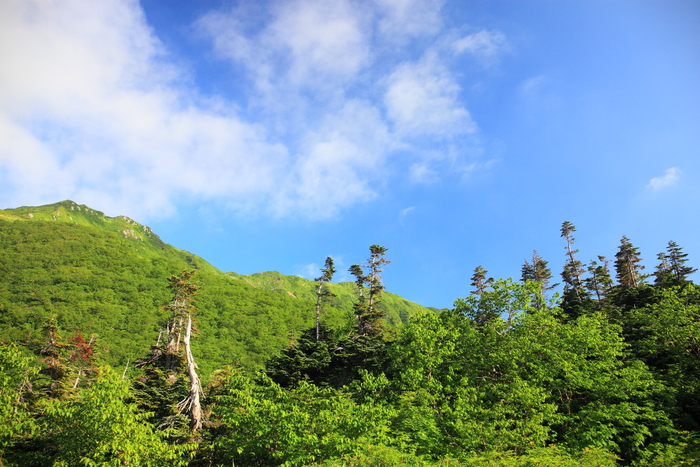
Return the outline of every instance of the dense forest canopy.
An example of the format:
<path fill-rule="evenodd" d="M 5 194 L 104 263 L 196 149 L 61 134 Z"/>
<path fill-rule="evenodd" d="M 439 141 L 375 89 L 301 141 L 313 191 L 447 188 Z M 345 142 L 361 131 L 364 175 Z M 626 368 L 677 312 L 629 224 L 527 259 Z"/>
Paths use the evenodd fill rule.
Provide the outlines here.
<path fill-rule="evenodd" d="M 355 283 L 331 284 L 335 266 L 329 257 L 315 282 L 270 272 L 248 276 L 220 272 L 202 259 L 163 243 L 151 230 L 127 218 L 112 218 L 67 200 L 53 205 L 0 211 L 0 367 L 0 466 L 88 465 L 225 465 L 248 466 L 305 465 L 350 466 L 379 465 L 446 466 L 450 465 L 527 466 L 700 465 L 700 288 L 689 279 L 695 270 L 680 246 L 670 240 L 653 273 L 644 273 L 640 251 L 624 236 L 613 261 L 601 256 L 585 265 L 575 247 L 575 225 L 564 221 L 561 232 L 565 261 L 559 286 L 547 262 L 536 252 L 522 265 L 520 280 L 491 278 L 483 264 L 475 267 L 470 295 L 456 299 L 453 308 L 440 310 L 421 307 L 384 291 L 382 276 L 391 272 L 390 248 L 370 245 L 367 260 L 350 267 Z"/>

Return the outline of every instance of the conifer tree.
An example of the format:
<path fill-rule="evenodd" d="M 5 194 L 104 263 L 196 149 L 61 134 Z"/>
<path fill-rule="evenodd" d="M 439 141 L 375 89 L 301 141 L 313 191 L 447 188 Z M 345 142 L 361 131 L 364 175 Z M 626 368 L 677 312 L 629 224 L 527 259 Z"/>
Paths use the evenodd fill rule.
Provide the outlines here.
<path fill-rule="evenodd" d="M 600 264 L 594 260 L 589 263 L 588 270 L 590 276 L 584 280 L 585 285 L 589 292 L 594 295 L 599 306 L 600 307 L 610 291 L 613 284 L 608 265 L 609 261 L 603 256 L 598 255 L 598 260 L 603 264 Z"/>
<path fill-rule="evenodd" d="M 166 308 L 171 310 L 173 314 L 173 322 L 167 346 L 169 352 L 179 352 L 179 344 L 183 330 L 184 336 L 183 342 L 188 374 L 190 381 L 190 391 L 188 396 L 178 404 L 179 411 L 186 411 L 189 415 L 191 428 L 195 430 L 202 428 L 202 411 L 200 397 L 202 391 L 200 379 L 196 371 L 197 367 L 191 351 L 192 316 L 196 309 L 193 304 L 198 287 L 190 280 L 196 271 L 183 270 L 179 275 L 168 277 L 170 283 L 169 287 L 173 292 L 173 300 Z"/>
<path fill-rule="evenodd" d="M 173 292 L 173 300 L 162 309 L 171 311 L 171 317 L 166 327 L 165 336 L 166 345 L 160 346 L 161 336 L 159 336 L 157 345 L 152 346 L 150 358 L 137 360 L 136 365 L 146 369 L 146 375 L 135 382 L 135 389 L 139 405 L 151 412 L 155 412 L 155 416 L 163 422 L 158 425 L 159 428 L 171 428 L 182 422 L 181 414 L 186 413 L 191 429 L 196 430 L 202 427 L 201 385 L 191 348 L 192 326 L 192 316 L 196 309 L 193 305 L 198 286 L 190 280 L 196 271 L 183 270 L 179 274 L 168 278 L 170 288 Z M 173 413 L 173 398 L 182 398 L 176 405 L 177 411 Z M 185 384 L 182 375 L 186 371 L 189 385 Z"/>
<path fill-rule="evenodd" d="M 65 389 L 65 382 L 69 369 L 66 363 L 64 355 L 68 346 L 61 340 L 58 326 L 56 316 L 52 316 L 43 324 L 43 330 L 46 336 L 46 341 L 44 347 L 39 353 L 45 366 L 40 372 L 46 375 L 51 379 L 46 388 L 48 397 L 53 398 L 59 397 Z"/>
<path fill-rule="evenodd" d="M 656 256 L 660 261 L 654 274 L 655 278 L 654 285 L 665 287 L 687 284 L 687 276 L 698 270 L 685 265 L 687 261 L 687 254 L 682 252 L 682 248 L 672 241 L 669 241 L 666 253 L 660 253 Z"/>
<path fill-rule="evenodd" d="M 371 255 L 368 262 L 369 272 L 367 279 L 367 283 L 369 288 L 369 298 L 368 307 L 370 311 L 374 313 L 377 304 L 382 292 L 385 288 L 382 283 L 381 272 L 383 272 L 382 266 L 391 262 L 384 258 L 385 253 L 387 250 L 386 248 L 375 244 L 375 245 L 370 246 Z"/>
<path fill-rule="evenodd" d="M 548 267 L 548 262 L 541 257 L 536 250 L 533 250 L 532 259 L 532 263 L 525 261 L 521 269 L 521 281 L 524 282 L 529 281 L 541 283 L 541 295 L 557 286 L 558 284 L 549 285 L 552 277 L 551 271 Z"/>
<path fill-rule="evenodd" d="M 383 314 L 378 308 L 379 299 L 384 288 L 382 283 L 381 272 L 383 272 L 382 266 L 391 262 L 384 258 L 386 248 L 375 244 L 369 247 L 371 254 L 366 266 L 368 270 L 366 276 L 360 265 L 352 265 L 349 269 L 350 273 L 356 277 L 356 283 L 358 287 L 358 301 L 355 305 L 355 309 L 358 326 L 358 335 L 377 335 L 381 329 L 381 324 L 379 321 Z M 365 298 L 364 291 L 365 287 L 369 290 Z"/>
<path fill-rule="evenodd" d="M 623 235 L 619 249 L 616 255 L 615 267 L 616 271 L 616 277 L 621 287 L 626 288 L 632 288 L 637 289 L 642 282 L 643 278 L 640 271 L 645 267 L 639 264 L 641 260 L 638 248 L 634 247 L 627 237 Z"/>
<path fill-rule="evenodd" d="M 493 284 L 494 280 L 492 277 L 487 278 L 488 271 L 480 265 L 474 269 L 474 273 L 471 278 L 472 282 L 469 284 L 477 289 L 470 293 L 477 295 L 481 295 Z"/>
<path fill-rule="evenodd" d="M 673 276 L 671 272 L 670 267 L 667 256 L 664 252 L 662 252 L 657 254 L 657 259 L 659 260 L 659 264 L 656 267 L 654 274 L 653 274 L 655 278 L 654 283 L 657 286 L 663 287 L 667 287 L 673 284 Z"/>
<path fill-rule="evenodd" d="M 51 378 L 46 387 L 48 398 L 57 398 L 65 396 L 78 387 L 82 380 L 91 381 L 98 374 L 94 353 L 95 336 L 93 335 L 89 341 L 85 340 L 81 331 L 78 331 L 65 342 L 61 338 L 56 318 L 52 316 L 44 323 L 43 328 L 46 335 L 46 342 L 44 347 L 39 353 L 45 365 L 41 372 Z"/>
<path fill-rule="evenodd" d="M 562 224 L 561 231 L 561 237 L 565 238 L 567 242 L 566 250 L 567 260 L 561 275 L 565 285 L 565 292 L 572 290 L 579 301 L 583 298 L 582 293 L 582 281 L 581 277 L 584 271 L 582 263 L 575 258 L 575 254 L 579 251 L 571 248 L 574 242 L 572 233 L 576 231 L 576 227 L 567 220 Z"/>
<path fill-rule="evenodd" d="M 336 271 L 334 265 L 333 259 L 329 255 L 326 259 L 324 268 L 321 268 L 322 275 L 314 280 L 317 282 L 316 295 L 315 320 L 316 336 L 316 340 L 320 340 L 320 319 L 321 303 L 322 297 L 334 296 L 335 295 L 328 290 L 324 290 L 324 283 L 330 282 L 333 276 Z"/>

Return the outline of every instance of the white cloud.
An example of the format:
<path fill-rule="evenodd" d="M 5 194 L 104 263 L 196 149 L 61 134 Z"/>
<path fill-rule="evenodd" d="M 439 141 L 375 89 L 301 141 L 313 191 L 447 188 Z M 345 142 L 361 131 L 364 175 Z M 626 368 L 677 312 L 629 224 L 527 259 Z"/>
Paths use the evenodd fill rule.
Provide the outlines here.
<path fill-rule="evenodd" d="M 0 6 L 0 52 L 4 65 L 0 74 L 0 131 L 7 136 L 0 141 L 0 157 L 8 205 L 49 202 L 67 198 L 94 204 L 111 213 L 127 211 L 135 216 L 168 215 L 172 210 L 171 198 L 182 195 L 209 198 L 231 198 L 232 203 L 245 205 L 236 198 L 256 196 L 264 206 L 289 162 L 286 148 L 270 142 L 262 128 L 244 121 L 232 114 L 224 114 L 202 106 L 187 106 L 181 103 L 192 100 L 174 80 L 177 76 L 171 66 L 162 64 L 161 46 L 148 27 L 137 3 L 130 1 L 74 1 L 61 2 L 3 2 Z"/>
<path fill-rule="evenodd" d="M 439 32 L 443 24 L 440 11 L 445 2 L 444 0 L 376 0 L 380 13 L 379 24 L 378 28 L 383 37 L 394 41 L 401 42 L 412 37 L 433 36 Z"/>
<path fill-rule="evenodd" d="M 202 17 L 197 23 L 199 30 L 213 40 L 216 52 L 222 57 L 243 65 L 254 78 L 258 89 L 267 92 L 273 92 L 277 89 L 300 88 L 313 88 L 316 93 L 320 88 L 330 88 L 353 78 L 370 63 L 370 33 L 366 30 L 368 21 L 367 14 L 357 5 L 346 1 L 314 2 L 297 0 L 276 3 L 272 11 L 270 22 L 257 33 L 247 35 L 242 23 L 248 14 L 240 9 L 212 12 Z"/>
<path fill-rule="evenodd" d="M 112 215 L 126 213 L 139 219 L 173 214 L 176 199 L 211 200 L 238 211 L 321 217 L 334 215 L 338 210 L 376 197 L 391 166 L 396 174 L 409 171 L 414 182 L 439 178 L 427 146 L 472 134 L 477 128 L 463 102 L 455 74 L 437 52 L 423 54 L 430 46 L 430 38 L 441 32 L 440 1 L 409 0 L 371 4 L 308 1 L 274 2 L 251 22 L 251 12 L 242 9 L 206 14 L 197 24 L 219 56 L 245 70 L 245 77 L 230 86 L 241 86 L 249 79 L 252 86 L 241 102 L 232 103 L 217 95 L 205 100 L 172 61 L 150 27 L 136 0 L 66 0 L 58 3 L 39 0 L 7 0 L 0 3 L 0 196 L 6 206 L 46 203 L 68 198 L 92 205 Z M 411 61 L 402 61 L 375 42 L 405 21 L 404 36 L 428 40 Z M 399 149 L 410 158 L 396 158 Z"/>
<path fill-rule="evenodd" d="M 409 171 L 409 180 L 415 183 L 432 183 L 436 182 L 440 180 L 438 173 L 433 169 L 429 167 L 427 163 L 415 163 L 410 166 Z"/>
<path fill-rule="evenodd" d="M 403 136 L 416 135 L 427 135 L 445 137 L 474 132 L 477 128 L 467 109 L 461 105 L 459 97 L 460 89 L 449 70 L 434 56 L 428 55 L 417 63 L 403 63 L 388 78 L 388 85 L 384 100 L 390 118 L 395 125 L 397 132 Z"/>
<path fill-rule="evenodd" d="M 680 178 L 681 170 L 675 167 L 671 167 L 665 171 L 664 175 L 659 177 L 652 178 L 647 185 L 647 189 L 657 192 L 664 189 L 671 187 L 677 184 Z"/>
<path fill-rule="evenodd" d="M 453 42 L 453 48 L 458 53 L 469 53 L 479 58 L 486 63 L 491 63 L 499 56 L 511 48 L 504 34 L 498 31 L 487 31 L 483 30 L 469 35 L 459 39 Z"/>

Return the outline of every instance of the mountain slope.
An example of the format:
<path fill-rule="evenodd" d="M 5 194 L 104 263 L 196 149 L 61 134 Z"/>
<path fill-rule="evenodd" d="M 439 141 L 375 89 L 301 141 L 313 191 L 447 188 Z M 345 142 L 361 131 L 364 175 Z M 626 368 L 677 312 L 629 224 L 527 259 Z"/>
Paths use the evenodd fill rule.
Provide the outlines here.
<path fill-rule="evenodd" d="M 199 309 L 196 320 L 197 334 L 192 346 L 204 376 L 227 362 L 250 368 L 259 367 L 314 322 L 313 282 L 276 273 L 266 273 L 244 276 L 220 271 L 201 258 L 166 244 L 147 227 L 123 216 L 111 218 L 86 206 L 67 201 L 51 205 L 0 210 L 0 340 L 20 342 L 36 352 L 43 347 L 45 338 L 40 328 L 54 314 L 66 338 L 80 329 L 86 336 L 96 334 L 105 362 L 117 366 L 146 355 L 169 315 L 161 308 L 171 299 L 166 278 L 185 268 L 198 270 L 195 279 L 201 286 L 196 305 Z M 353 298 L 351 284 L 330 284 L 339 297 L 325 306 L 324 323 L 337 328 L 347 322 Z M 385 302 L 390 324 L 396 324 L 420 307 L 388 293 Z"/>
<path fill-rule="evenodd" d="M 244 275 L 240 275 L 233 273 L 226 273 L 231 277 L 244 282 L 255 287 L 270 291 L 289 295 L 298 299 L 311 301 L 315 303 L 316 297 L 316 282 L 296 276 L 286 276 L 274 271 Z M 378 308 L 385 313 L 387 324 L 391 327 L 399 326 L 407 322 L 409 317 L 425 307 L 409 301 L 395 294 L 386 291 L 382 294 Z M 346 282 L 342 283 L 330 283 L 325 286 L 336 296 L 324 299 L 323 310 L 332 308 L 349 313 L 353 311 L 352 306 L 357 297 L 357 288 L 355 282 Z"/>

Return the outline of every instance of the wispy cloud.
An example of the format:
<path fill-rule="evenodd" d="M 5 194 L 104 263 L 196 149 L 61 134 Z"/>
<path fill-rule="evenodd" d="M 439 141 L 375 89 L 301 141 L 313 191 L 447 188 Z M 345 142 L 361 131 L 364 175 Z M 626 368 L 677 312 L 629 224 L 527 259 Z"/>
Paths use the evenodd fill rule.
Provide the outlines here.
<path fill-rule="evenodd" d="M 680 178 L 682 172 L 679 168 L 675 167 L 671 167 L 665 171 L 664 175 L 657 177 L 651 179 L 648 184 L 646 188 L 654 192 L 657 192 L 662 190 L 673 186 L 677 184 Z"/>
<path fill-rule="evenodd" d="M 230 86 L 249 89 L 234 101 L 225 96 L 204 97 L 172 59 L 147 22 L 138 2 L 124 0 L 43 2 L 38 0 L 9 0 L 0 3 L 0 196 L 6 206 L 73 198 L 114 214 L 125 212 L 144 218 L 171 215 L 177 199 L 212 200 L 239 212 L 260 212 L 281 216 L 299 215 L 315 218 L 331 216 L 346 207 L 377 197 L 382 172 L 404 173 L 417 182 L 438 178 L 440 167 L 428 149 L 435 142 L 446 144 L 475 133 L 477 126 L 464 103 L 456 72 L 434 44 L 447 35 L 441 16 L 442 1 L 410 0 L 371 3 L 303 1 L 273 2 L 255 10 L 246 6 L 208 13 L 196 22 L 197 31 L 207 39 L 218 58 L 243 71 Z M 459 46 L 474 55 L 494 55 L 505 39 L 494 33 L 478 34 Z M 395 54 L 397 44 L 410 39 L 415 41 L 410 54 Z M 452 151 L 449 159 L 464 158 L 463 167 L 472 163 L 471 156 Z"/>
<path fill-rule="evenodd" d="M 436 182 L 440 180 L 438 173 L 433 169 L 429 167 L 428 163 L 414 163 L 409 170 L 409 177 L 412 182 L 417 183 L 432 183 Z"/>
<path fill-rule="evenodd" d="M 405 220 L 408 215 L 415 210 L 415 206 L 411 206 L 403 209 L 399 212 L 398 220 L 401 225 L 404 225 Z"/>
<path fill-rule="evenodd" d="M 489 31 L 484 30 L 470 34 L 454 41 L 452 45 L 454 49 L 457 53 L 469 53 L 479 58 L 487 65 L 492 64 L 504 53 L 510 51 L 510 45 L 504 34 L 499 31 Z"/>

